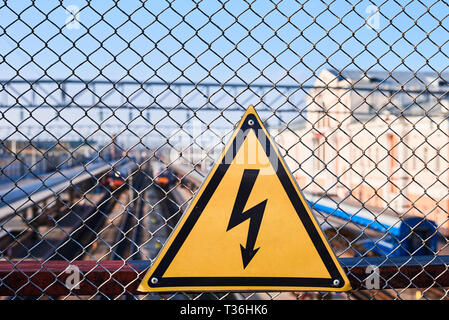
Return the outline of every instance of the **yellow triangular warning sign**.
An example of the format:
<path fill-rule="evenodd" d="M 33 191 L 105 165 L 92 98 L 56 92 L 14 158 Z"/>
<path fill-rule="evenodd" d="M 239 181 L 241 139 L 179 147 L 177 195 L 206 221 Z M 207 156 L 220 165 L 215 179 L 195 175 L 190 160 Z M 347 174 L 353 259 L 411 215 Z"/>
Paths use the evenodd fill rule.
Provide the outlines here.
<path fill-rule="evenodd" d="M 329 245 L 284 161 L 254 109 L 251 105 L 246 112 L 218 160 L 175 228 L 169 239 L 148 271 L 138 289 L 143 292 L 180 291 L 290 291 L 308 290 L 331 291 L 346 291 L 351 288 L 348 279 Z"/>

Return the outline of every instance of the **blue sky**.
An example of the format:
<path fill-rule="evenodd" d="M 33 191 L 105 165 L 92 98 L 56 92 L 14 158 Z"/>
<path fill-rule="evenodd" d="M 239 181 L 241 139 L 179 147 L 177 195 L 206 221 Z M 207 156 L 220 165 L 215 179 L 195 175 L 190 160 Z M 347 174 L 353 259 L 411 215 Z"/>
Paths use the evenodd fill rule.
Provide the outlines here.
<path fill-rule="evenodd" d="M 324 68 L 371 70 L 447 71 L 449 30 L 448 5 L 441 1 L 425 1 L 427 7 L 418 1 L 292 1 L 288 0 L 275 3 L 268 1 L 255 1 L 250 4 L 240 1 L 150 1 L 144 2 L 132 0 L 114 2 L 102 0 L 87 1 L 69 0 L 60 2 L 55 0 L 37 0 L 32 6 L 31 1 L 0 1 L 0 76 L 1 80 L 51 78 L 57 79 L 78 78 L 88 82 L 97 79 L 151 81 L 186 81 L 190 82 L 302 84 L 314 81 L 314 75 Z M 71 17 L 67 9 L 79 9 L 79 28 L 67 27 L 67 21 Z M 373 5 L 379 9 L 378 29 L 370 28 L 367 24 Z M 182 120 L 186 113 L 179 112 L 174 118 Z M 155 111 L 153 120 L 165 116 Z M 40 115 L 42 121 L 55 121 Z M 205 118 L 209 122 L 217 116 L 213 115 Z M 13 115 L 9 115 L 12 122 L 17 120 Z M 237 116 L 231 121 L 239 121 Z M 226 121 L 220 125 L 230 125 Z"/>
<path fill-rule="evenodd" d="M 192 1 L 150 1 L 143 3 L 134 0 L 120 1 L 116 7 L 112 1 L 92 1 L 89 5 L 84 1 L 63 1 L 63 8 L 58 1 L 42 0 L 30 8 L 30 1 L 11 1 L 0 8 L 1 40 L 1 56 L 25 78 L 45 76 L 44 68 L 50 77 L 62 79 L 76 75 L 86 81 L 101 76 L 116 80 L 131 76 L 141 81 L 160 78 L 169 81 L 185 78 L 191 81 L 278 82 L 289 72 L 293 78 L 284 78 L 284 82 L 300 81 L 311 76 L 313 72 L 330 65 L 339 68 L 418 70 L 433 68 L 438 71 L 446 70 L 448 33 L 444 28 L 449 28 L 448 6 L 442 2 L 426 2 L 430 10 L 417 1 L 386 1 L 328 1 L 309 1 L 303 4 L 292 1 L 282 1 L 276 6 L 268 1 L 255 1 L 251 5 L 232 0 L 224 3 L 204 0 L 196 4 Z M 380 11 L 379 30 L 366 28 L 367 7 L 374 4 L 378 5 Z M 80 29 L 64 27 L 69 15 L 65 8 L 78 6 Z M 11 79 L 15 74 L 14 69 L 2 63 L 1 68 L 2 78 Z"/>

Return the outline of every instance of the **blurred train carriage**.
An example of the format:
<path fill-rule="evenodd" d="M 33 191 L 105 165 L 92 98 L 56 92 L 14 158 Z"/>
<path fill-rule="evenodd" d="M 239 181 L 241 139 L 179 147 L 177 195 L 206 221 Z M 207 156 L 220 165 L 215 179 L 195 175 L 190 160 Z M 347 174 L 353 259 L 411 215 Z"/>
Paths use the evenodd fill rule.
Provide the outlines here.
<path fill-rule="evenodd" d="M 175 171 L 171 168 L 167 168 L 162 162 L 157 161 L 153 161 L 152 160 L 151 165 L 152 174 L 156 183 L 157 184 L 163 188 L 166 188 L 179 182 L 179 178 Z"/>
<path fill-rule="evenodd" d="M 424 217 L 410 216 L 401 217 L 385 213 L 377 213 L 362 207 L 358 207 L 341 203 L 337 203 L 333 200 L 325 197 L 321 197 L 313 195 L 307 195 L 309 205 L 316 211 L 330 217 L 342 220 L 342 225 L 346 228 L 350 225 L 355 225 L 362 229 L 371 231 L 378 236 L 374 236 L 358 242 L 363 245 L 364 249 L 372 254 L 380 256 L 413 256 L 434 255 L 438 250 L 438 229 L 435 222 Z"/>
<path fill-rule="evenodd" d="M 136 171 L 137 166 L 135 162 L 131 160 L 123 164 L 118 166 L 114 166 L 106 175 L 102 180 L 102 184 L 106 187 L 111 190 L 116 190 L 128 183 L 128 181 Z"/>

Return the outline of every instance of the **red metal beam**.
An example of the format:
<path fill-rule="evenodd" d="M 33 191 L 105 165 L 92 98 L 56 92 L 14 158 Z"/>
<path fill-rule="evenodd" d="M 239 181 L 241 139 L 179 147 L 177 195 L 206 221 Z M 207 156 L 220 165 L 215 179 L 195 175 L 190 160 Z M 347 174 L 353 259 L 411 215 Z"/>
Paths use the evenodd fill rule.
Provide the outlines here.
<path fill-rule="evenodd" d="M 72 289 L 72 292 L 79 295 L 93 295 L 101 293 L 108 295 L 119 295 L 125 293 L 136 294 L 137 290 L 139 275 L 144 269 L 141 268 L 139 263 L 125 263 L 122 261 L 105 261 L 99 263 L 95 261 L 75 261 L 71 264 L 65 261 L 55 261 L 42 262 L 36 261 L 24 261 L 15 265 L 10 262 L 4 261 L 0 261 L 0 295 L 5 296 L 17 295 L 18 296 L 39 296 L 43 294 L 50 296 L 63 296 L 71 293 L 65 284 L 67 279 L 74 272 L 66 269 L 71 265 L 79 268 L 81 281 L 78 289 Z"/>
<path fill-rule="evenodd" d="M 70 265 L 78 267 L 81 274 L 81 281 L 78 289 L 72 289 L 72 292 L 78 295 L 88 295 L 103 294 L 112 296 L 124 294 L 139 294 L 137 287 L 146 269 L 151 263 L 147 261 L 105 261 L 101 262 L 91 261 L 75 261 L 71 264 L 65 261 L 50 261 L 43 263 L 36 261 L 24 261 L 19 263 L 0 261 L 0 295 L 5 296 L 15 295 L 20 296 L 38 296 L 42 295 L 55 296 L 63 296 L 71 293 L 64 283 L 73 272 L 66 272 Z M 380 288 L 401 288 L 410 287 L 427 288 L 437 284 L 442 287 L 449 287 L 449 256 L 433 257 L 435 256 L 412 258 L 408 257 L 400 258 L 367 258 L 362 260 L 358 258 L 344 258 L 339 260 L 348 275 L 353 289 L 365 290 L 365 280 L 368 275 L 366 271 L 368 265 L 378 266 L 380 277 Z"/>

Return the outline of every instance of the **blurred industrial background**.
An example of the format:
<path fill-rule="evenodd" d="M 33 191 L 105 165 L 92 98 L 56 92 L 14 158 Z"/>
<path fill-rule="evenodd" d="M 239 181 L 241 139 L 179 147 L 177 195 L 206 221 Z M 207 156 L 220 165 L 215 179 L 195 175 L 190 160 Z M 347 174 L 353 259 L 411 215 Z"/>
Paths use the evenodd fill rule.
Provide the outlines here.
<path fill-rule="evenodd" d="M 448 299 L 448 280 L 449 145 L 448 4 L 443 1 L 285 1 L 118 1 L 49 1 L 1 1 L 0 11 L 0 294 L 5 299 L 167 299 Z M 141 261 L 151 264 L 213 164 L 248 106 L 253 105 L 279 148 L 355 289 L 347 293 L 298 292 L 137 294 L 135 287 L 145 272 Z M 86 280 L 80 289 L 64 288 L 67 266 L 78 265 Z M 367 287 L 368 266 L 376 266 L 381 274 L 379 288 Z"/>

